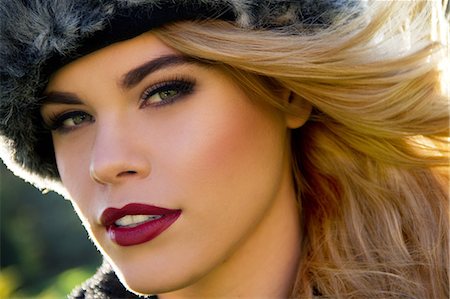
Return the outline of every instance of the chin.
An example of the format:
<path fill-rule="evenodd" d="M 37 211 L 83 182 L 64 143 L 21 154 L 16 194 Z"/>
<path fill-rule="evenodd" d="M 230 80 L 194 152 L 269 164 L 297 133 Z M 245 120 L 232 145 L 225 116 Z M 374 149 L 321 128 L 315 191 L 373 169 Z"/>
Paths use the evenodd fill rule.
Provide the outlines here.
<path fill-rule="evenodd" d="M 124 286 L 130 291 L 139 295 L 143 295 L 147 296 L 173 292 L 187 287 L 196 281 L 196 278 L 188 279 L 182 279 L 180 280 L 172 278 L 162 279 L 158 277 L 157 272 L 154 277 L 148 279 L 144 279 L 137 277 L 131 276 L 133 277 L 123 277 L 118 274 L 119 278 Z"/>
<path fill-rule="evenodd" d="M 201 273 L 190 273 L 184 266 L 175 267 L 175 269 L 170 269 L 167 267 L 160 267 L 156 270 L 143 266 L 133 266 L 128 264 L 123 268 L 118 265 L 113 265 L 113 267 L 122 284 L 129 290 L 139 295 L 154 295 L 176 291 L 187 287 L 193 284 L 202 277 Z"/>

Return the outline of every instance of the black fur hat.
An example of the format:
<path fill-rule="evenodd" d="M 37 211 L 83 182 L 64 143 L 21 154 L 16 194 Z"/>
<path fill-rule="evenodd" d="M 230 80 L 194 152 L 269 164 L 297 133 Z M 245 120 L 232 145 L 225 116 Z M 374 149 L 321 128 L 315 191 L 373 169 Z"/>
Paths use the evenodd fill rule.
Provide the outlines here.
<path fill-rule="evenodd" d="M 0 0 L 0 156 L 10 169 L 20 176 L 41 188 L 51 188 L 51 182 L 59 182 L 59 176 L 56 166 L 50 133 L 43 126 L 39 115 L 40 95 L 47 83 L 50 74 L 60 67 L 79 57 L 118 41 L 131 38 L 151 29 L 177 20 L 210 19 L 224 19 L 245 28 L 263 28 L 269 30 L 275 27 L 286 26 L 316 28 L 322 28 L 332 24 L 337 15 L 353 10 L 361 4 L 359 0 Z"/>

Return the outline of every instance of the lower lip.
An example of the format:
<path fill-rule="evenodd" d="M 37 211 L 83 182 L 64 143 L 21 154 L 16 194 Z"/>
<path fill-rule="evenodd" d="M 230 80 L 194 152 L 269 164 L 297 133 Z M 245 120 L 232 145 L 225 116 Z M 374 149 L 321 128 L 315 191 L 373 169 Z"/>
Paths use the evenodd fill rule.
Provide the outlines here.
<path fill-rule="evenodd" d="M 131 246 L 140 244 L 148 242 L 154 239 L 168 228 L 177 220 L 181 213 L 179 210 L 178 212 L 165 215 L 158 219 L 143 223 L 134 227 L 118 227 L 114 225 L 109 226 L 107 229 L 108 234 L 111 240 L 115 242 L 121 246 Z"/>

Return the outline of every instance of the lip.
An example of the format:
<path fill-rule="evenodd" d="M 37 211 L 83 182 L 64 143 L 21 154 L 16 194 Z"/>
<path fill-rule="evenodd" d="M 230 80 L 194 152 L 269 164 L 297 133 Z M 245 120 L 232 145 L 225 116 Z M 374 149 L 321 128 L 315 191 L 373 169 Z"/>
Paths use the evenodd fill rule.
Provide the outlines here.
<path fill-rule="evenodd" d="M 109 238 L 114 242 L 121 246 L 129 246 L 136 245 L 151 241 L 172 225 L 178 218 L 181 214 L 181 210 L 176 210 L 163 208 L 144 204 L 135 203 L 131 203 L 119 209 L 115 208 L 107 208 L 102 214 L 100 220 L 101 224 L 106 227 Z M 128 215 L 156 215 L 161 216 L 161 218 L 148 221 L 133 227 L 120 227 L 114 224 L 117 220 Z"/>

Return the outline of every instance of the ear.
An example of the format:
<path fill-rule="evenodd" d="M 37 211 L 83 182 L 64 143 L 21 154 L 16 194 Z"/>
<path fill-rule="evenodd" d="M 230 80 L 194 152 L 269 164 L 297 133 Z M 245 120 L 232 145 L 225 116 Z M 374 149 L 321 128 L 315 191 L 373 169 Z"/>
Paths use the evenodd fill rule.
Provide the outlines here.
<path fill-rule="evenodd" d="M 291 129 L 295 129 L 300 127 L 304 125 L 309 118 L 312 110 L 312 104 L 306 100 L 295 93 L 290 91 L 288 96 L 287 103 L 288 112 L 285 112 L 286 123 L 287 127 Z"/>

